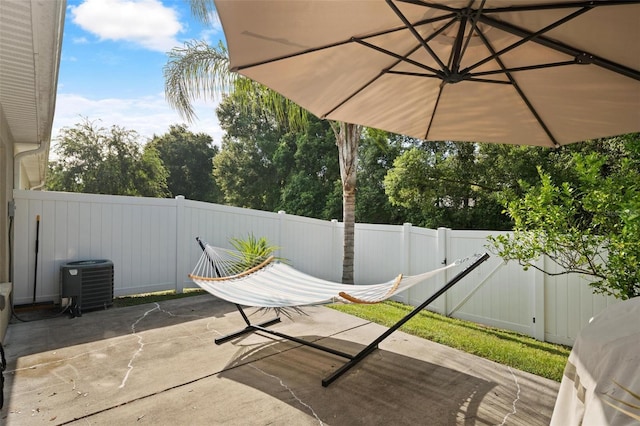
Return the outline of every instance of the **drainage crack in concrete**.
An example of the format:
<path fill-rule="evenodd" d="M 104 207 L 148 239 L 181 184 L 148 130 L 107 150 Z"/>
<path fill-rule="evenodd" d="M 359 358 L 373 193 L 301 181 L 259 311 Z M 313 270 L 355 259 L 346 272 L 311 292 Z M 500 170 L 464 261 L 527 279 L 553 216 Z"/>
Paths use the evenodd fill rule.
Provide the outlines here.
<path fill-rule="evenodd" d="M 136 336 L 138 340 L 138 349 L 134 353 L 130 359 L 127 366 L 127 371 L 119 387 L 121 390 L 125 385 L 133 368 L 133 363 L 136 357 L 140 355 L 143 351 L 144 345 L 143 336 L 136 334 L 136 325 L 152 312 L 160 309 L 159 303 L 153 303 L 157 306 L 147 311 L 140 317 L 131 325 L 132 335 Z"/>
<path fill-rule="evenodd" d="M 98 410 L 66 421 L 59 424 L 61 426 L 83 420 L 87 422 L 89 418 L 116 408 L 179 388 L 183 387 L 234 369 L 247 364 L 235 364 L 195 379 L 135 398 L 128 401 Z M 132 334 L 138 337 L 138 340 L 141 345 L 131 358 L 128 364 L 129 368 L 120 388 L 124 387 L 133 367 L 133 361 L 140 353 L 144 344 L 142 341 L 142 336 L 138 335 L 135 329 L 137 325 L 149 314 L 157 310 L 175 316 L 176 315 L 161 308 L 159 304 L 155 303 L 155 307 L 147 311 L 138 318 L 131 326 Z M 249 365 L 267 375 L 279 380 L 282 386 L 286 388 L 298 402 L 309 410 L 320 425 L 325 425 L 315 412 L 311 406 L 305 403 L 288 387 L 278 378 L 267 373 L 254 366 L 250 360 Z M 315 341 L 330 337 L 371 324 L 371 322 L 366 322 L 331 334 L 314 340 Z M 277 355 L 299 347 L 304 345 L 295 345 L 294 347 L 258 358 L 258 360 Z M 95 351 L 90 351 L 85 353 L 74 356 L 68 359 L 75 358 Z M 210 323 L 207 323 L 207 329 L 209 330 Z M 34 365 L 23 369 L 34 368 Z M 222 335 L 219 331 L 214 329 L 215 332 Z M 276 339 L 274 343 L 281 341 Z M 62 362 L 63 360 L 55 362 Z"/>
<path fill-rule="evenodd" d="M 509 413 L 506 414 L 500 426 L 504 426 L 505 425 L 507 420 L 511 415 L 515 415 L 517 412 L 516 405 L 520 398 L 520 394 L 521 390 L 519 383 L 511 367 L 507 367 L 513 378 L 517 389 L 516 396 L 512 404 L 513 410 Z"/>
<path fill-rule="evenodd" d="M 127 371 L 118 389 L 123 389 L 134 367 L 133 364 L 134 360 L 141 354 L 145 345 L 144 341 L 143 336 L 136 332 L 136 325 L 138 324 L 152 312 L 157 311 L 164 313 L 172 317 L 190 317 L 203 318 L 202 316 L 193 314 L 187 315 L 178 315 L 166 310 L 161 307 L 159 303 L 154 302 L 155 307 L 147 311 L 143 314 L 131 325 L 132 335 L 138 337 L 138 349 L 134 353 L 130 359 L 127 365 Z"/>

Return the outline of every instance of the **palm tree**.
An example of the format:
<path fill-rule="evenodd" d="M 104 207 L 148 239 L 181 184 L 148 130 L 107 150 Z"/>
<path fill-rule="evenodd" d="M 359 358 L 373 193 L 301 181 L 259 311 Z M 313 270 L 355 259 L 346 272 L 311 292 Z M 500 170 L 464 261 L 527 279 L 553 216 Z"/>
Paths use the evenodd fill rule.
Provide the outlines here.
<path fill-rule="evenodd" d="M 214 99 L 218 96 L 232 91 L 243 99 L 246 108 L 257 107 L 267 110 L 274 114 L 281 122 L 285 120 L 295 128 L 304 123 L 307 112 L 297 105 L 287 100 L 279 94 L 229 70 L 229 61 L 227 49 L 221 41 L 217 47 L 212 47 L 203 42 L 188 43 L 182 48 L 175 48 L 168 53 L 169 59 L 164 69 L 166 98 L 171 106 L 175 109 L 189 122 L 196 118 L 193 103 L 197 98 Z M 353 284 L 356 177 L 358 145 L 362 134 L 362 126 L 348 123 L 329 121 L 334 132 L 338 149 L 343 195 L 343 219 L 344 229 L 342 282 Z M 208 23 L 210 14 L 214 7 L 213 0 L 191 0 L 191 9 L 195 16 Z"/>

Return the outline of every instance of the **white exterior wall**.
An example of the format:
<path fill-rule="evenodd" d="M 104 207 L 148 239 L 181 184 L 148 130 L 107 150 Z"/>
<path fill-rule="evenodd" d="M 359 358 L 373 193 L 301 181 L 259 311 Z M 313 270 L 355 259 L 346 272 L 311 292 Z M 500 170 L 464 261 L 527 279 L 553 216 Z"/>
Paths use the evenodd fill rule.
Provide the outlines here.
<path fill-rule="evenodd" d="M 278 213 L 273 213 L 186 200 L 182 197 L 163 199 L 16 190 L 14 194 L 16 207 L 14 254 L 14 304 L 32 303 L 35 278 L 37 302 L 60 301 L 59 271 L 62 265 L 73 260 L 108 259 L 114 262 L 114 291 L 117 296 L 164 290 L 180 291 L 193 285 L 187 276 L 202 252 L 194 240 L 197 236 L 214 245 L 230 247 L 229 238 L 263 237 L 280 248 L 278 255 L 286 259 L 299 270 L 324 279 L 340 282 L 342 261 L 343 225 L 335 221 L 325 221 Z M 505 264 L 500 258 L 492 257 L 431 305 L 429 309 L 448 315 L 516 331 L 555 343 L 572 344 L 579 330 L 595 315 L 616 300 L 593 294 L 585 279 L 577 275 L 550 277 L 533 270 L 525 271 L 515 263 Z M 355 249 L 355 281 L 360 284 L 383 282 L 399 274 L 415 274 L 439 268 L 443 263 L 486 252 L 486 237 L 498 232 L 437 230 L 423 229 L 407 224 L 401 226 L 356 224 Z M 464 267 L 459 266 L 396 297 L 401 302 L 418 305 Z M 38 267 L 35 272 L 36 215 L 40 215 Z"/>
<path fill-rule="evenodd" d="M 14 142 L 11 135 L 8 130 L 8 125 L 1 107 L 0 109 L 0 205 L 0 209 L 8 209 L 9 204 L 12 200 L 13 176 L 14 165 L 13 160 L 14 155 L 13 148 Z M 9 269 L 8 249 L 9 247 L 9 232 L 10 228 L 8 214 L 8 210 L 0 210 L 3 214 L 0 214 L 0 283 L 8 281 L 10 276 Z"/>

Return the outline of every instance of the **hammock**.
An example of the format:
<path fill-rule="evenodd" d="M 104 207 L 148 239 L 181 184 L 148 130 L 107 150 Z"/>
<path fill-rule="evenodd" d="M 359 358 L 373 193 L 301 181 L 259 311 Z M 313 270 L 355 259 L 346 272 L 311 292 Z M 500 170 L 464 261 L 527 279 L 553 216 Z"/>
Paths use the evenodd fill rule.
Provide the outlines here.
<path fill-rule="evenodd" d="M 213 247 L 196 238 L 204 252 L 190 277 L 197 284 L 211 294 L 235 304 L 246 325 L 243 329 L 215 339 L 215 344 L 221 344 L 253 332 L 261 332 L 285 339 L 345 358 L 347 362 L 321 381 L 322 385 L 326 387 L 374 351 L 381 342 L 429 305 L 488 258 L 487 253 L 455 262 L 447 266 L 415 276 L 401 276 L 382 284 L 357 286 L 341 284 L 321 279 L 302 273 L 272 257 L 265 259 L 255 258 L 242 253 Z M 280 322 L 280 316 L 257 324 L 251 322 L 241 305 L 262 308 L 281 308 L 328 303 L 339 300 L 356 303 L 376 303 L 382 301 L 447 269 L 467 261 L 473 260 L 472 264 L 460 272 L 434 293 L 420 305 L 407 314 L 358 353 L 354 355 L 304 339 L 279 332 L 266 327 Z"/>
<path fill-rule="evenodd" d="M 412 276 L 399 275 L 395 278 L 383 283 L 371 285 L 352 285 L 337 283 L 317 278 L 299 271 L 290 266 L 271 257 L 266 259 L 255 258 L 241 253 L 219 248 L 204 243 L 203 254 L 189 277 L 200 287 L 217 297 L 236 304 L 253 307 L 278 308 L 332 303 L 340 301 L 345 302 L 371 304 L 383 301 L 454 266 L 464 262 L 458 261 L 432 271 Z"/>

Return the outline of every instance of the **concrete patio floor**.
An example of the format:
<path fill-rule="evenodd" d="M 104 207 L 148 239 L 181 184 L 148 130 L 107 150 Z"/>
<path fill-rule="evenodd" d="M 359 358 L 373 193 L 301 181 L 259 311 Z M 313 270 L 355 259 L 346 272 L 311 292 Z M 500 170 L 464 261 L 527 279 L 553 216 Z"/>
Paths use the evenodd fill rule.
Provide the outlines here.
<path fill-rule="evenodd" d="M 343 358 L 293 343 L 253 334 L 219 346 L 212 339 L 244 327 L 243 321 L 233 305 L 203 295 L 163 302 L 87 313 L 78 318 L 61 317 L 10 325 L 4 342 L 8 365 L 5 374 L 5 405 L 0 414 L 0 424 L 11 425 L 166 425 L 365 425 L 385 424 L 462 425 L 548 425 L 559 387 L 557 383 L 400 332 L 394 333 L 367 358 L 327 388 L 321 387 L 321 380 L 345 362 Z M 323 307 L 304 308 L 305 313 L 271 326 L 274 330 L 319 342 L 345 352 L 356 353 L 384 331 L 384 327 Z M 257 313 L 250 318 L 256 321 L 269 318 L 272 314 Z"/>

